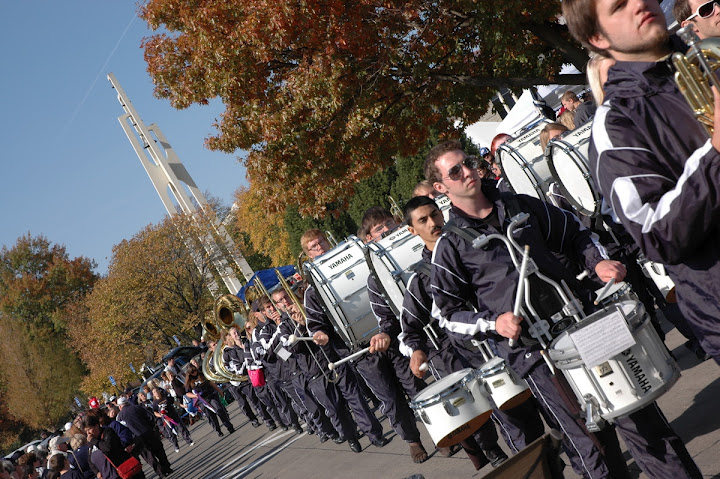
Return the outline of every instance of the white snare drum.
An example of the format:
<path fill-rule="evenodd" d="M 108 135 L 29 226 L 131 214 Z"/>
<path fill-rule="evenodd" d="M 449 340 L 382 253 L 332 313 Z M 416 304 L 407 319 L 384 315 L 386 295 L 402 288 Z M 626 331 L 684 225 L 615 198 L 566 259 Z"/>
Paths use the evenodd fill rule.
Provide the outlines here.
<path fill-rule="evenodd" d="M 480 368 L 479 374 L 486 386 L 497 408 L 503 410 L 512 409 L 525 401 L 531 397 L 532 393 L 525 380 L 521 378 L 511 369 L 506 364 L 503 358 L 496 357 L 491 359 Z"/>
<path fill-rule="evenodd" d="M 491 405 L 475 369 L 468 368 L 453 373 L 429 385 L 410 402 L 410 407 L 415 410 L 417 414 L 425 425 L 432 439 L 438 447 L 447 447 L 458 443 L 470 436 L 488 420 L 492 412 Z"/>
<path fill-rule="evenodd" d="M 547 202 L 547 192 L 550 184 L 553 180 L 546 158 L 540 144 L 539 133 L 547 124 L 544 122 L 539 124 L 517 138 L 501 145 L 497 150 L 497 158 L 503 172 L 503 176 L 514 193 L 526 194 Z"/>
<path fill-rule="evenodd" d="M 601 197 L 590 174 L 588 163 L 588 154 L 592 122 L 571 132 L 566 136 L 552 140 L 548 144 L 545 154 L 547 158 L 549 169 L 562 194 L 581 214 L 591 217 L 597 216 L 600 212 L 601 202 Z"/>
<path fill-rule="evenodd" d="M 633 292 L 630 284 L 625 282 L 619 282 L 613 284 L 610 288 L 604 295 L 599 304 L 605 307 L 611 306 L 615 303 L 622 301 L 639 301 L 638 296 Z M 600 289 L 595 291 L 597 299 L 603 288 Z"/>
<path fill-rule="evenodd" d="M 365 259 L 363 243 L 356 236 L 351 236 L 336 247 L 305 265 L 325 306 L 333 321 L 336 330 L 351 349 L 361 348 L 368 344 L 371 337 L 378 329 L 377 321 L 370 308 L 367 291 L 367 283 L 369 269 Z"/>
<path fill-rule="evenodd" d="M 434 198 L 434 200 L 440 209 L 443 215 L 445 222 L 449 222 L 449 214 L 452 204 L 449 198 L 445 194 L 440 194 Z"/>
<path fill-rule="evenodd" d="M 567 330 L 554 340 L 549 351 L 550 358 L 558 369 L 562 370 L 582 406 L 592 405 L 604 419 L 609 420 L 629 414 L 638 410 L 654 401 L 668 390 L 676 382 L 680 375 L 680 371 L 651 324 L 642 303 L 634 301 L 622 301 L 615 304 L 613 310 L 596 312 Z M 586 367 L 570 338 L 570 334 L 618 310 L 622 313 L 637 344 L 597 366 L 590 368 Z"/>
<path fill-rule="evenodd" d="M 422 250 L 424 246 L 424 242 L 419 236 L 411 234 L 407 226 L 401 226 L 379 241 L 368 243 L 366 247 L 366 259 L 379 282 L 388 304 L 398 317 L 400 316 L 406 285 L 412 273 L 409 268 L 422 259 Z"/>

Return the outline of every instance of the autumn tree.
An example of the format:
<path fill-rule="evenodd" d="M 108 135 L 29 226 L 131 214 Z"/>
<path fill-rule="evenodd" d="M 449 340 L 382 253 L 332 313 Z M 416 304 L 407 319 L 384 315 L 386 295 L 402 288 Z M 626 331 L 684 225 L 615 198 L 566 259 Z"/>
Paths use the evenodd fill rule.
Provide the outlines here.
<path fill-rule="evenodd" d="M 441 135 L 456 132 L 479 119 L 487 110 L 490 98 L 499 86 L 523 87 L 545 83 L 585 82 L 577 76 L 565 79 L 558 74 L 562 64 L 569 61 L 582 68 L 587 57 L 570 38 L 564 25 L 559 24 L 560 2 L 461 0 L 438 2 L 425 0 L 383 1 L 372 0 L 281 2 L 264 0 L 253 2 L 234 0 L 196 2 L 188 0 L 149 0 L 140 8 L 140 15 L 157 34 L 144 40 L 145 59 L 156 86 L 155 94 L 179 109 L 219 97 L 227 107 L 216 126 L 219 132 L 207 140 L 209 148 L 230 152 L 245 148 L 248 178 L 268 211 L 284 211 L 286 205 L 297 205 L 302 215 L 324 216 L 328 205 L 347 206 L 347 193 L 359 181 L 392 164 L 396 156 L 414 155 L 434 131 Z"/>
<path fill-rule="evenodd" d="M 90 374 L 83 384 L 83 390 L 96 393 L 103 389 L 109 390 L 108 376 L 112 374 L 121 384 L 133 378 L 127 363 L 141 364 L 145 362 L 154 363 L 175 345 L 173 334 L 186 343 L 200 335 L 199 325 L 206 311 L 212 310 L 213 298 L 208 289 L 213 280 L 222 292 L 227 292 L 213 271 L 213 254 L 206 252 L 198 240 L 208 231 L 198 225 L 193 216 L 175 215 L 165 219 L 161 224 L 148 226 L 131 238 L 114 246 L 107 276 L 99 281 L 83 306 L 74 311 L 71 332 L 74 347 L 90 369 Z"/>
<path fill-rule="evenodd" d="M 33 236 L 28 233 L 18 239 L 14 246 L 0 248 L 0 376 L 3 382 L 3 403 L 8 407 L 0 409 L 0 415 L 6 412 L 31 428 L 54 428 L 67 413 L 80 384 L 84 369 L 78 358 L 67 346 L 67 310 L 80 301 L 90 292 L 96 280 L 93 261 L 83 257 L 70 258 L 64 246 L 50 243 L 44 236 Z M 5 423 L 6 418 L 0 418 L 0 424 Z"/>

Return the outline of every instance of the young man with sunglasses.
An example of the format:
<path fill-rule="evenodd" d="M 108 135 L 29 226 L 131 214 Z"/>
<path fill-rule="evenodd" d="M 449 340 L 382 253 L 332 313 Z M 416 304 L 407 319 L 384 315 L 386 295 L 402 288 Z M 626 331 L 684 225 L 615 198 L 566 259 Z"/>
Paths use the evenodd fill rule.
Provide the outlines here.
<path fill-rule="evenodd" d="M 616 6 L 611 0 L 569 0 L 562 5 L 571 33 L 589 49 L 604 53 L 617 61 L 609 70 L 605 89 L 606 99 L 595 118 L 589 152 L 590 170 L 605 199 L 648 259 L 663 264 L 674 283 L 678 305 L 705 351 L 720 364 L 720 249 L 717 242 L 720 217 L 720 170 L 720 128 L 716 128 L 710 139 L 674 82 L 674 69 L 666 58 L 674 51 L 684 51 L 684 45 L 677 45 L 677 38 L 668 34 L 663 13 L 655 1 L 632 0 Z M 706 15 L 716 15 L 718 7 L 697 7 L 687 18 L 696 25 Z M 720 104 L 716 97 L 714 125 L 720 121 Z"/>
<path fill-rule="evenodd" d="M 436 242 L 431 263 L 431 290 L 440 322 L 454 344 L 460 347 L 471 340 L 489 340 L 500 357 L 518 374 L 527 380 L 549 426 L 564 433 L 563 446 L 576 473 L 586 478 L 628 478 L 629 474 L 621 454 L 618 441 L 610 426 L 595 434 L 589 433 L 570 408 L 577 405 L 566 403 L 558 389 L 555 378 L 543 359 L 540 345 L 529 337 L 523 319 L 512 312 L 519 275 L 503 242 L 493 240 L 485 249 L 474 249 L 468 240 L 454 232 L 446 232 Z M 453 205 L 450 211 L 451 224 L 460 229 L 470 228 L 480 234 L 505 233 L 511 217 L 521 212 L 529 213 L 530 217 L 516 237 L 521 244 L 530 244 L 530 254 L 541 271 L 557 281 L 564 280 L 571 288 L 580 289 L 576 276 L 577 272 L 563 266 L 555 256 L 561 253 L 580 260 L 603 281 L 623 279 L 625 271 L 621 264 L 607 259 L 604 249 L 573 215 L 530 197 L 499 192 L 492 183 L 482 182 L 476 172 L 477 162 L 463 151 L 459 141 L 448 141 L 435 146 L 425 159 L 425 175 L 439 192 L 448 195 Z M 509 339 L 515 340 L 517 344 L 510 346 Z"/>
<path fill-rule="evenodd" d="M 700 39 L 703 39 L 720 36 L 720 0 L 676 0 L 672 10 L 677 22 L 683 27 L 692 24 L 693 30 Z"/>

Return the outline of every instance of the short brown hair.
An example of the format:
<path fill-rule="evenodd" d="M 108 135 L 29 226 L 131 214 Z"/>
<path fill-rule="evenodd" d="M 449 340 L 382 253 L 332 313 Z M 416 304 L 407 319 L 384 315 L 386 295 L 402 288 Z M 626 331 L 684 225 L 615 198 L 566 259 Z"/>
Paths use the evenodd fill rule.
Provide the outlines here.
<path fill-rule="evenodd" d="M 361 221 L 361 228 L 366 235 L 370 234 L 370 230 L 376 225 L 384 223 L 388 220 L 393 219 L 392 214 L 385 208 L 378 206 L 372 206 L 364 214 Z"/>
<path fill-rule="evenodd" d="M 580 101 L 579 100 L 576 94 L 571 90 L 567 90 L 562 96 L 561 98 L 561 102 L 563 102 L 567 100 L 578 101 Z"/>
<path fill-rule="evenodd" d="M 676 0 L 672 8 L 672 12 L 678 23 L 681 23 L 687 19 L 692 13 L 691 8 L 690 10 L 689 0 Z"/>
<path fill-rule="evenodd" d="M 431 182 L 427 180 L 422 180 L 417 184 L 413 190 L 412 197 L 423 196 L 428 196 L 431 194 L 437 195 L 438 193 Z"/>
<path fill-rule="evenodd" d="M 427 154 L 424 165 L 424 172 L 427 180 L 431 183 L 440 182 L 442 178 L 436 163 L 439 157 L 448 152 L 455 151 L 460 151 L 464 152 L 461 142 L 458 140 L 450 140 L 439 144 L 432 148 Z"/>
<path fill-rule="evenodd" d="M 306 246 L 312 241 L 320 238 L 328 240 L 326 236 L 320 229 L 315 228 L 306 231 L 302 236 L 300 240 L 301 248 L 307 255 L 309 252 Z"/>
<path fill-rule="evenodd" d="M 599 33 L 599 26 L 596 8 L 596 0 L 562 0 L 562 12 L 571 35 L 584 46 L 590 50 L 604 54 L 604 51 L 595 47 L 589 43 L 589 39 Z"/>

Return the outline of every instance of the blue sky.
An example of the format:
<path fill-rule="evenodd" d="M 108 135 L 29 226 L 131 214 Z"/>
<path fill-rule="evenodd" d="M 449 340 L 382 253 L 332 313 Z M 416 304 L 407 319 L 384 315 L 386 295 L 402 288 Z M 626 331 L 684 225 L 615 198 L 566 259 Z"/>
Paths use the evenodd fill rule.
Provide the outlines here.
<path fill-rule="evenodd" d="M 105 274 L 113 245 L 130 238 L 147 224 L 160 222 L 167 212 L 116 118 L 124 112 L 106 78 L 108 72 L 114 73 L 146 125 L 157 123 L 201 190 L 218 197 L 229 205 L 237 188 L 246 183 L 244 167 L 238 162 L 240 151 L 233 155 L 210 151 L 204 147 L 204 139 L 216 132 L 212 125 L 224 109 L 219 102 L 182 110 L 174 110 L 167 101 L 152 97 L 153 88 L 140 47 L 141 40 L 151 33 L 135 13 L 136 5 L 131 1 L 45 1 L 0 2 L 0 49 L 3 65 L 0 77 L 0 136 L 2 172 L 0 178 L 0 245 L 11 247 L 23 233 L 44 234 L 51 242 L 66 245 L 70 257 L 87 256 L 98 262 L 98 272 Z"/>

